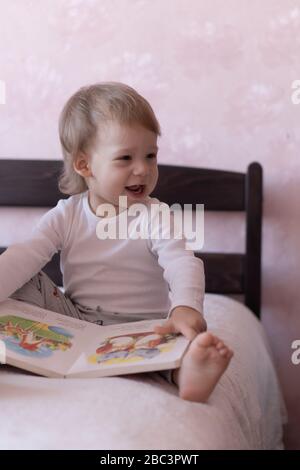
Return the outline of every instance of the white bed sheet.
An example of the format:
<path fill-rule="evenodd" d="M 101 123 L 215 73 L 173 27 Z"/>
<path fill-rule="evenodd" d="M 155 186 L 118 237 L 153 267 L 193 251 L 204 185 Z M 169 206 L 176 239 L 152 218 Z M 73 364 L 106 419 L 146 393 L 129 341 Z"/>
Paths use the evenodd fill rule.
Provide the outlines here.
<path fill-rule="evenodd" d="M 224 296 L 208 294 L 205 299 L 205 311 L 209 329 L 225 340 L 235 353 L 230 365 L 212 394 L 207 404 L 192 403 L 178 398 L 176 387 L 169 384 L 156 373 L 94 379 L 50 379 L 38 376 L 7 366 L 0 367 L 0 393 L 1 399 L 0 424 L 0 449 L 198 449 L 282 449 L 282 425 L 286 420 L 285 408 L 263 329 L 252 313 L 240 303 Z"/>

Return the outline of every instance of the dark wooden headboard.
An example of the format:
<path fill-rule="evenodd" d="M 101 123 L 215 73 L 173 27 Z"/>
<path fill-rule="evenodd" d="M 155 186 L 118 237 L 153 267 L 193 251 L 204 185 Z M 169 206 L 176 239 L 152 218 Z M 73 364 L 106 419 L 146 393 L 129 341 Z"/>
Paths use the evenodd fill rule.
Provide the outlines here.
<path fill-rule="evenodd" d="M 177 203 L 181 205 L 191 204 L 196 208 L 195 204 L 205 204 L 205 211 L 246 211 L 246 241 L 244 253 L 211 253 L 195 252 L 196 256 L 201 257 L 205 264 L 206 282 L 206 292 L 224 294 L 243 294 L 245 303 L 254 313 L 258 317 L 260 316 L 261 296 L 261 239 L 262 217 L 262 168 L 259 163 L 255 162 L 249 165 L 246 173 L 242 173 L 191 167 L 185 167 L 169 165 L 159 165 L 159 179 L 155 190 L 151 195 L 170 205 Z M 62 169 L 63 160 L 11 160 L 1 159 L 0 164 L 0 206 L 13 206 L 54 207 L 59 199 L 67 197 L 58 190 L 57 181 Z M 59 253 L 43 268 L 56 284 L 62 285 L 62 278 L 59 266 Z M 4 251 L 6 247 L 0 247 L 0 254 Z"/>

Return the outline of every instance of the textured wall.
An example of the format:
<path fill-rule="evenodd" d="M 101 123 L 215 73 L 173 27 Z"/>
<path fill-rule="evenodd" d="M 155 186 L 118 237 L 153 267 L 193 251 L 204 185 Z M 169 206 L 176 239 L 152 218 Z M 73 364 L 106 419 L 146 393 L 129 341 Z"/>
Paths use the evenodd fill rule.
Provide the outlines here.
<path fill-rule="evenodd" d="M 299 294 L 300 238 L 299 207 L 300 165 L 299 150 L 300 105 L 291 104 L 291 81 L 300 78 L 300 5 L 298 0 L 165 0 L 0 0 L 0 80 L 6 81 L 6 105 L 0 105 L 0 158 L 59 158 L 60 154 L 57 131 L 57 121 L 60 110 L 67 97 L 82 85 L 101 80 L 118 80 L 133 86 L 150 100 L 162 125 L 163 135 L 160 142 L 160 162 L 244 171 L 249 161 L 258 160 L 264 167 L 263 286 L 263 321 L 267 330 L 291 415 L 286 439 L 290 447 L 299 447 L 300 407 L 297 401 L 300 394 L 300 366 L 291 365 L 291 341 L 300 338 Z M 211 217 L 206 237 L 206 249 L 225 243 L 227 249 L 242 249 L 244 236 L 240 218 L 236 216 L 232 224 L 220 224 Z M 1 209 L 1 220 L 11 236 L 2 234 L 1 242 L 15 239 L 17 235 L 6 218 L 8 211 Z"/>

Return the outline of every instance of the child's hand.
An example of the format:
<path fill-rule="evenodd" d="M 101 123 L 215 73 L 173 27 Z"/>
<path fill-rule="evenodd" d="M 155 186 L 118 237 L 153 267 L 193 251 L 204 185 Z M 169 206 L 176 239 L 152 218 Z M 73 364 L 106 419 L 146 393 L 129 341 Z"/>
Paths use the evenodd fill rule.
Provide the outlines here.
<path fill-rule="evenodd" d="M 206 331 L 207 325 L 205 320 L 202 314 L 198 311 L 192 308 L 185 306 L 179 306 L 174 308 L 168 320 L 161 326 L 156 326 L 154 329 L 155 333 L 159 334 L 176 333 L 180 333 L 184 335 L 187 339 L 192 340 L 200 333 Z"/>

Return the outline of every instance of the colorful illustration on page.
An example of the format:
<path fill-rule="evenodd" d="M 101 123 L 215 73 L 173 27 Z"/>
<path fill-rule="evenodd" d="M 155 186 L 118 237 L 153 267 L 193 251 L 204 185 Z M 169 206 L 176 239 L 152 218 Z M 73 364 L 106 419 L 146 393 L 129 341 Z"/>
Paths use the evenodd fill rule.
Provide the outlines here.
<path fill-rule="evenodd" d="M 51 356 L 55 350 L 65 351 L 70 349 L 72 345 L 71 340 L 73 335 L 63 328 L 59 326 L 54 326 L 12 315 L 9 315 L 0 317 L 0 338 L 5 342 L 6 346 L 9 350 L 13 351 L 25 356 L 35 357 L 39 358 Z"/>
<path fill-rule="evenodd" d="M 99 346 L 96 350 L 96 353 L 88 357 L 88 362 L 94 364 L 103 364 L 108 365 L 137 362 L 147 359 L 151 359 L 159 355 L 172 350 L 177 335 L 173 334 L 160 335 L 153 332 L 141 332 L 137 333 L 134 333 L 106 338 Z"/>

